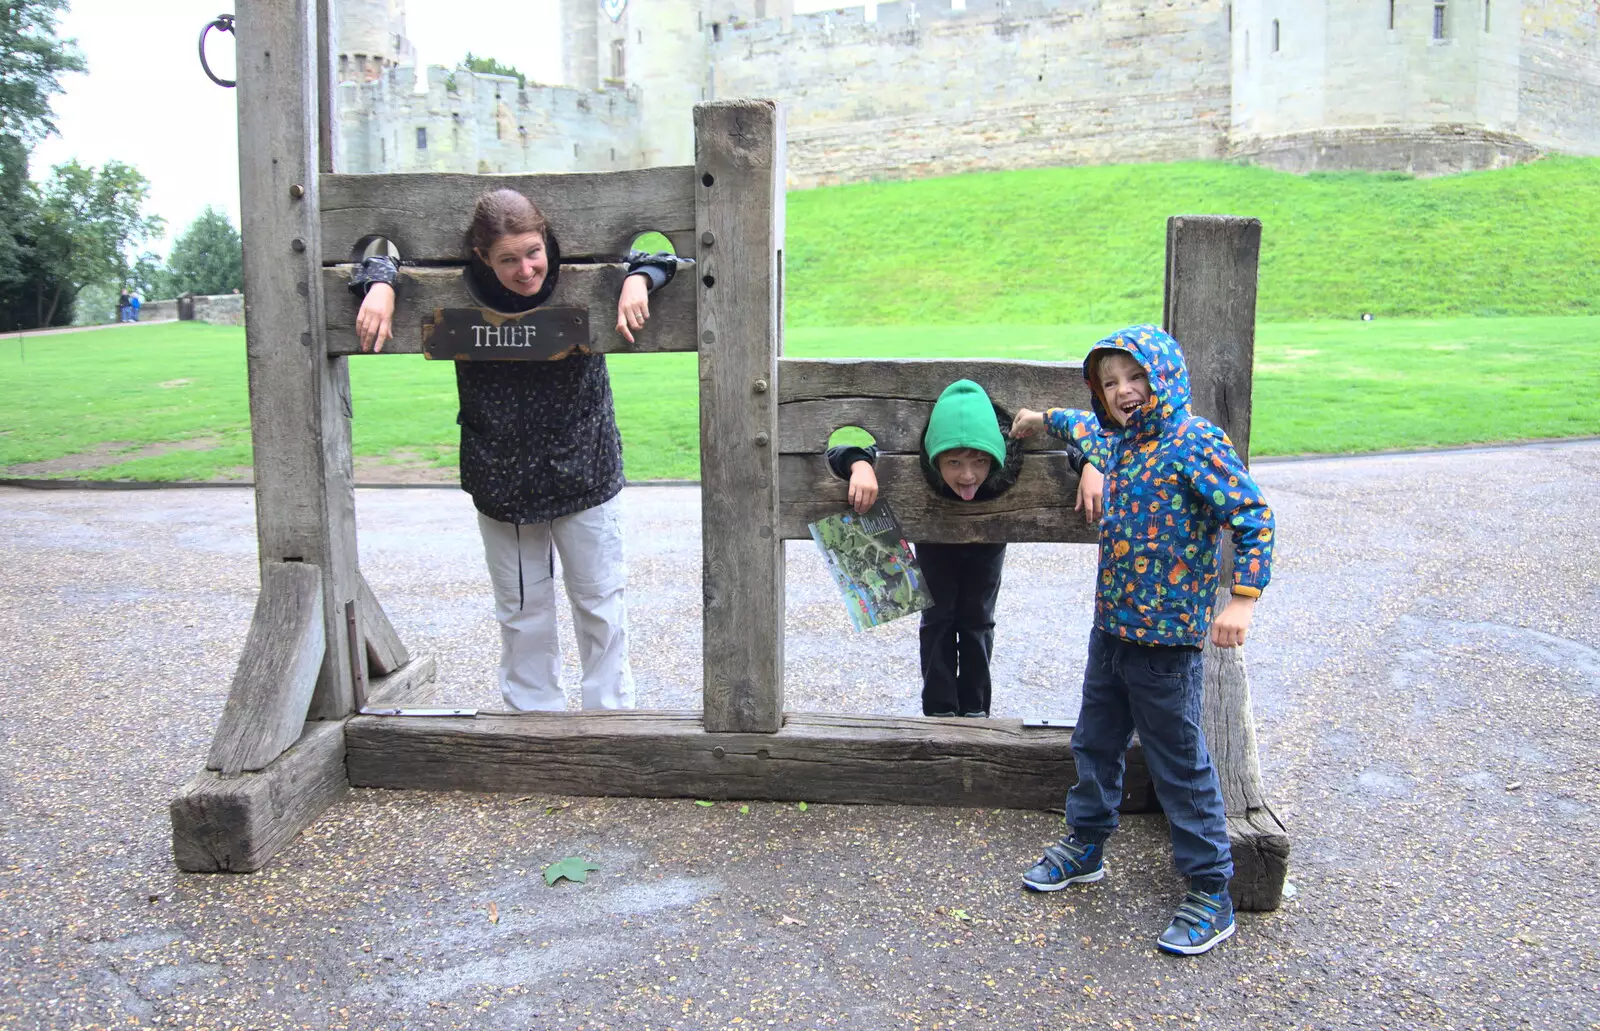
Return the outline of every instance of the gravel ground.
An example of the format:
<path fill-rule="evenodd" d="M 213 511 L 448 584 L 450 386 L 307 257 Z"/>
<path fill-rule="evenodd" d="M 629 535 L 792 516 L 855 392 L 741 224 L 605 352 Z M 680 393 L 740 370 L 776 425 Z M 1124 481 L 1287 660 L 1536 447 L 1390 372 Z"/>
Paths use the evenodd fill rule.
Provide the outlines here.
<path fill-rule="evenodd" d="M 1293 896 L 1278 913 L 1242 915 L 1237 937 L 1207 957 L 1176 960 L 1151 947 L 1179 892 L 1159 817 L 1133 817 L 1111 847 L 1111 876 L 1086 890 L 1028 896 L 1015 879 L 1059 827 L 1059 814 L 1008 811 L 725 803 L 359 791 L 333 807 L 265 871 L 250 876 L 183 876 L 171 866 L 166 801 L 202 763 L 249 620 L 256 583 L 252 498 L 247 490 L 0 493 L 0 1028 L 765 1028 L 1600 1028 L 1600 746 L 1600 575 L 1595 572 L 1600 443 L 1435 454 L 1259 465 L 1257 474 L 1280 515 L 1278 565 L 1248 649 L 1266 783 L 1294 838 Z M 444 489 L 359 492 L 363 567 L 410 646 L 440 660 L 440 701 L 494 708 L 495 633 L 476 533 L 464 495 Z M 692 707 L 699 691 L 698 491 L 659 486 L 626 491 L 635 659 L 643 707 Z M 997 715 L 1071 714 L 1083 655 L 1093 555 L 1083 547 L 1013 546 L 999 612 Z M 913 624 L 853 635 L 810 545 L 789 546 L 788 707 L 907 714 L 918 711 Z M 571 854 L 599 864 L 587 885 L 544 886 L 541 867 Z"/>

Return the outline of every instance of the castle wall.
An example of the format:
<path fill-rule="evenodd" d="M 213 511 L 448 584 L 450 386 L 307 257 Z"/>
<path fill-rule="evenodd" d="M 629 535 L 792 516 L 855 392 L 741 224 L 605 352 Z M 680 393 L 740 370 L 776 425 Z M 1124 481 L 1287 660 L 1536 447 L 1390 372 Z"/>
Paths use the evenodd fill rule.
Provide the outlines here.
<path fill-rule="evenodd" d="M 1523 14 L 1520 68 L 1521 86 L 1519 123 L 1524 136 L 1539 146 L 1574 154 L 1600 156 L 1600 5 L 1582 0 L 1527 0 Z"/>
<path fill-rule="evenodd" d="M 726 24 L 711 46 L 714 98 L 771 97 L 787 102 L 790 184 L 798 186 L 877 178 L 909 178 L 980 169 L 1128 161 L 1161 161 L 1217 157 L 1225 151 L 1230 110 L 1226 5 L 1216 0 L 969 0 L 965 11 L 951 11 L 948 0 L 903 0 L 878 6 L 875 23 L 858 7 L 792 17 L 788 31 L 780 19 Z"/>
<path fill-rule="evenodd" d="M 339 89 L 343 171 L 353 173 L 400 172 L 459 172 L 482 173 L 627 169 L 639 166 L 639 114 L 636 96 L 628 90 L 589 91 L 531 84 L 520 90 L 515 78 L 434 67 L 427 69 L 427 92 L 415 93 L 415 70 L 409 67 L 393 67 L 376 81 L 343 83 Z"/>
<path fill-rule="evenodd" d="M 386 68 L 396 64 L 413 64 L 415 59 L 414 48 L 405 33 L 405 15 L 404 0 L 343 0 L 335 4 L 337 23 L 338 76 L 340 80 L 369 81 L 378 78 Z"/>

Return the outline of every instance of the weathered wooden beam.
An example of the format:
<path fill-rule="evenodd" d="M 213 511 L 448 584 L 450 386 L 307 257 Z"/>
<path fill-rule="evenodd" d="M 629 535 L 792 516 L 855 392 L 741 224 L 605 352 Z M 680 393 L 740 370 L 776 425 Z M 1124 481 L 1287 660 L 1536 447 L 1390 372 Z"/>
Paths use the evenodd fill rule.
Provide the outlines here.
<path fill-rule="evenodd" d="M 433 694 L 436 674 L 436 664 L 432 656 L 423 656 L 410 660 L 403 666 L 381 677 L 376 677 L 370 682 L 367 703 L 367 708 L 397 707 L 422 704 L 430 700 Z"/>
<path fill-rule="evenodd" d="M 1018 407 L 1088 407 L 1090 398 L 1080 361 L 1051 362 L 996 359 L 808 359 L 786 358 L 779 361 L 778 400 L 783 403 L 845 397 L 902 399 L 932 403 L 952 381 L 969 378 L 983 386 L 993 402 L 1012 412 Z"/>
<path fill-rule="evenodd" d="M 1042 452 L 1025 455 L 1017 483 L 1002 496 L 987 502 L 960 502 L 939 498 L 927 484 L 917 455 L 881 454 L 875 466 L 880 488 L 912 542 L 1055 542 L 1094 543 L 1098 533 L 1074 509 L 1078 480 L 1062 452 Z M 783 455 L 779 462 L 779 535 L 785 539 L 810 539 L 807 524 L 846 508 L 848 483 L 834 476 L 822 455 Z"/>
<path fill-rule="evenodd" d="M 780 402 L 778 409 L 779 449 L 782 454 L 813 454 L 825 452 L 830 435 L 841 427 L 854 426 L 870 432 L 882 453 L 919 454 L 933 405 L 932 401 L 896 398 L 842 397 L 827 399 Z M 1046 434 L 1038 434 L 1023 441 L 1024 450 L 1034 452 L 1060 451 L 1063 442 Z M 1051 401 L 1046 405 L 1057 406 L 1059 402 Z"/>
<path fill-rule="evenodd" d="M 314 719 L 339 718 L 353 709 L 354 679 L 344 612 L 356 593 L 356 557 L 348 370 L 343 358 L 327 358 L 324 339 L 318 175 L 317 0 L 282 0 L 242 4 L 237 15 L 237 98 L 246 339 L 260 562 L 298 561 L 319 567 L 322 575 L 325 650 L 310 714 Z"/>
<path fill-rule="evenodd" d="M 414 173 L 323 176 L 322 229 L 329 262 L 350 262 L 364 240 L 377 236 L 392 241 L 405 261 L 459 263 L 471 257 L 465 231 L 477 196 L 488 189 L 512 188 L 531 198 L 547 217 L 563 255 L 573 258 L 621 258 L 638 235 L 654 230 L 669 237 L 678 256 L 691 257 L 696 253 L 694 183 L 697 172 L 690 166 L 668 166 L 626 171 L 540 174 L 500 174 Z"/>
<path fill-rule="evenodd" d="M 697 712 L 631 712 L 480 715 L 473 719 L 354 717 L 346 725 L 347 762 L 352 785 L 362 787 L 660 797 L 1060 809 L 1066 789 L 1076 780 L 1068 729 L 1024 728 L 1019 720 L 973 720 L 791 713 L 777 733 L 707 733 Z M 1137 745 L 1129 751 L 1125 811 L 1150 811 L 1156 806 L 1141 752 Z"/>
<path fill-rule="evenodd" d="M 701 245 L 697 277 L 702 488 L 704 709 L 705 729 L 717 732 L 748 731 L 775 732 L 782 724 L 784 565 L 778 514 L 776 386 L 781 339 L 780 301 L 785 177 L 784 122 L 780 108 L 772 101 L 743 100 L 696 105 L 694 112 L 696 146 L 695 231 Z"/>
<path fill-rule="evenodd" d="M 358 573 L 357 613 L 365 644 L 369 673 L 374 679 L 386 676 L 406 665 L 410 660 L 409 653 L 365 577 Z"/>
<path fill-rule="evenodd" d="M 1192 409 L 1226 431 L 1242 459 L 1248 460 L 1256 302 L 1261 225 L 1258 219 L 1226 216 L 1175 216 L 1168 223 L 1164 327 L 1182 345 L 1190 375 Z M 1241 908 L 1272 909 L 1280 902 L 1291 842 L 1266 803 L 1243 649 L 1218 649 L 1207 640 L 1203 649 L 1205 667 L 1202 726 L 1223 793 L 1237 869 L 1235 899 Z M 1231 593 L 1231 540 L 1220 550 L 1218 609 L 1227 604 Z"/>
<path fill-rule="evenodd" d="M 266 563 L 251 625 L 209 755 L 207 767 L 227 777 L 264 768 L 300 738 L 325 650 L 321 572 L 311 564 Z"/>
<path fill-rule="evenodd" d="M 1168 220 L 1167 263 L 1163 326 L 1182 346 L 1189 369 L 1192 411 L 1226 430 L 1241 458 L 1249 460 L 1255 322 L 1261 230 L 1259 219 L 1230 216 L 1176 216 Z"/>
<path fill-rule="evenodd" d="M 1229 888 L 1237 909 L 1248 911 L 1272 911 L 1281 905 L 1288 868 L 1291 839 L 1271 807 L 1261 806 L 1228 817 L 1228 831 L 1235 869 Z"/>
<path fill-rule="evenodd" d="M 185 784 L 169 805 L 176 865 L 186 872 L 251 872 L 259 869 L 347 789 L 343 723 L 334 721 L 308 724 L 299 741 L 261 771 L 227 779 L 204 771 Z"/>
<path fill-rule="evenodd" d="M 650 298 L 651 319 L 631 344 L 615 330 L 617 299 L 626 271 L 625 264 L 563 266 L 549 305 L 585 307 L 590 313 L 590 349 L 602 353 L 696 351 L 695 269 L 686 269 Z M 439 308 L 479 308 L 463 282 L 464 267 L 402 268 L 393 324 L 394 338 L 385 344 L 383 354 L 409 354 L 422 352 L 421 322 Z M 321 276 L 326 303 L 327 349 L 331 356 L 361 354 L 355 333 L 355 321 L 360 302 L 348 292 L 348 279 L 355 266 L 324 267 Z"/>

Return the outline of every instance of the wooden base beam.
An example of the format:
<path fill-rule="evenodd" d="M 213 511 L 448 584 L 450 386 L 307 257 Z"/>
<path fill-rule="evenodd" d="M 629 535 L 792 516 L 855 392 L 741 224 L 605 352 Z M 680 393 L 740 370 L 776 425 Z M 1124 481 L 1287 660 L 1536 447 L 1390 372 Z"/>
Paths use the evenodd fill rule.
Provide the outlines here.
<path fill-rule="evenodd" d="M 1023 728 L 1019 720 L 969 720 L 790 713 L 777 733 L 707 733 L 698 712 L 631 712 L 481 715 L 474 718 L 354 717 L 346 725 L 347 765 L 352 786 L 367 787 L 621 796 L 1058 809 L 1076 776 L 1067 729 Z M 1138 745 L 1129 752 L 1125 811 L 1150 811 L 1156 805 Z"/>
<path fill-rule="evenodd" d="M 1282 823 L 1268 806 L 1251 809 L 1241 816 L 1229 816 L 1227 823 L 1235 870 L 1229 889 L 1237 909 L 1244 911 L 1273 911 L 1281 905 L 1288 868 L 1291 841 Z"/>
<path fill-rule="evenodd" d="M 252 872 L 259 869 L 347 789 L 343 722 L 331 721 L 308 724 L 299 741 L 261 771 L 224 779 L 213 772 L 202 772 L 184 785 L 170 805 L 175 863 L 186 872 Z"/>

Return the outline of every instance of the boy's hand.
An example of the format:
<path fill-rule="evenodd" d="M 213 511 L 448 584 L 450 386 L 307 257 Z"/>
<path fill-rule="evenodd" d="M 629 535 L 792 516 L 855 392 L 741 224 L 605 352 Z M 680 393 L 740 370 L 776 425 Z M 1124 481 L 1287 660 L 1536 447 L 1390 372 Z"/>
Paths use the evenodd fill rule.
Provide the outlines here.
<path fill-rule="evenodd" d="M 1043 413 L 1025 408 L 1020 408 L 1015 415 L 1010 432 L 1011 439 L 1024 439 L 1044 429 L 1044 420 Z"/>
<path fill-rule="evenodd" d="M 1243 645 L 1257 599 L 1241 595 L 1233 595 L 1229 603 L 1213 622 L 1211 635 L 1213 643 L 1220 648 L 1231 648 Z"/>
<path fill-rule="evenodd" d="M 395 292 L 393 287 L 386 283 L 373 283 L 369 287 L 357 314 L 356 327 L 359 346 L 363 352 L 381 352 L 385 342 L 392 339 L 392 323 L 395 304 Z"/>
<path fill-rule="evenodd" d="M 1086 462 L 1082 466 L 1075 510 L 1083 512 L 1087 525 L 1097 525 L 1104 512 L 1104 477 L 1096 467 Z"/>
<path fill-rule="evenodd" d="M 858 460 L 853 463 L 849 483 L 848 498 L 851 505 L 858 514 L 863 514 L 871 508 L 878 498 L 879 488 L 873 465 L 865 460 Z"/>
<path fill-rule="evenodd" d="M 619 297 L 616 330 L 631 343 L 634 342 L 633 330 L 642 330 L 649 317 L 648 293 L 649 295 L 648 278 L 642 274 L 636 273 L 626 277 Z"/>

